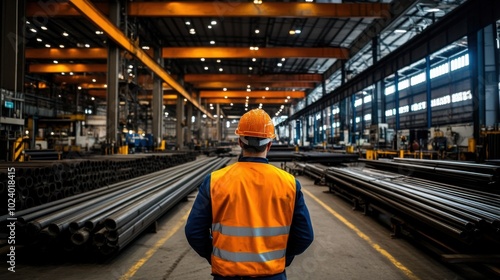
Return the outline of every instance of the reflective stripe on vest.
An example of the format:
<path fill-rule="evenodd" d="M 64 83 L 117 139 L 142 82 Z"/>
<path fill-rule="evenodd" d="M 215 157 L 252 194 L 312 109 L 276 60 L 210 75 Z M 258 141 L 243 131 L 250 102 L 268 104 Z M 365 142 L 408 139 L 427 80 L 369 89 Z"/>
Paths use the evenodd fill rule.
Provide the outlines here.
<path fill-rule="evenodd" d="M 272 251 L 264 253 L 256 254 L 258 253 L 236 252 L 231 252 L 220 249 L 215 247 L 213 250 L 213 255 L 222 259 L 234 262 L 265 262 L 279 259 L 285 257 L 286 250 L 280 250 Z"/>
<path fill-rule="evenodd" d="M 275 236 L 279 235 L 288 234 L 291 226 L 273 227 L 264 227 L 256 228 L 246 227 L 224 226 L 219 223 L 214 223 L 216 224 L 212 224 L 212 231 L 214 232 L 216 231 L 222 234 L 232 236 L 246 236 L 250 237 L 269 236 Z"/>

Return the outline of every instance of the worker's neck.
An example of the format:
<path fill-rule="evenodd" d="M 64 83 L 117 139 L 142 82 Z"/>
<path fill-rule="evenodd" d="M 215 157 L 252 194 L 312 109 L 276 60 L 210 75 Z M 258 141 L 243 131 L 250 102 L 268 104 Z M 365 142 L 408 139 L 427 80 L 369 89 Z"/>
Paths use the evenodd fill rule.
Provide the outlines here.
<path fill-rule="evenodd" d="M 255 157 L 266 158 L 267 156 L 267 151 L 265 151 L 261 153 L 257 153 L 247 152 L 243 151 L 243 157 Z"/>

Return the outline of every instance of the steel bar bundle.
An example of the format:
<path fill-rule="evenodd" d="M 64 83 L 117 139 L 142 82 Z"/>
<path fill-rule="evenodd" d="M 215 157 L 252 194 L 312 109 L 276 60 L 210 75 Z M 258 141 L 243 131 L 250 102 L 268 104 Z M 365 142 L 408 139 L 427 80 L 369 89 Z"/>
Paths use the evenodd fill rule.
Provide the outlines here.
<path fill-rule="evenodd" d="M 107 185 L 144 175 L 149 173 L 194 160 L 196 155 L 189 153 L 177 153 L 175 154 L 160 154 L 97 156 L 91 158 L 54 161 L 39 161 L 0 163 L 0 190 L 0 195 L 6 195 L 6 189 L 1 187 L 7 185 L 7 167 L 15 167 L 16 195 L 16 210 L 21 210 L 44 204 L 67 197 L 97 189 Z M 0 214 L 6 213 L 5 205 L 0 205 Z"/>
<path fill-rule="evenodd" d="M 65 249 L 70 250 L 78 248 L 91 248 L 106 255 L 120 250 L 167 211 L 201 184 L 204 177 L 211 172 L 225 165 L 231 159 L 223 158 L 209 158 L 183 164 L 114 184 L 53 202 L 20 211 L 15 214 L 18 219 L 19 232 L 17 241 L 21 244 L 30 245 L 52 242 L 63 244 Z M 0 217 L 1 224 L 6 222 L 8 215 Z"/>
<path fill-rule="evenodd" d="M 454 184 L 461 186 L 467 186 L 473 188 L 477 188 L 495 190 L 500 193 L 500 171 L 500 167 L 491 165 L 478 164 L 458 162 L 411 159 L 396 158 L 393 160 L 359 160 L 365 164 L 378 169 L 387 170 L 422 178 L 431 178 L 436 181 Z"/>
<path fill-rule="evenodd" d="M 381 208 L 403 220 L 406 224 L 425 232 L 430 236 L 445 236 L 443 243 L 448 242 L 450 236 L 458 243 L 469 248 L 474 247 L 483 250 L 499 250 L 500 244 L 500 195 L 482 191 L 416 178 L 400 174 L 386 172 L 368 168 L 335 168 L 331 167 L 326 170 L 326 181 L 336 190 L 343 194 L 348 193 L 353 198 L 368 207 L 372 205 Z"/>

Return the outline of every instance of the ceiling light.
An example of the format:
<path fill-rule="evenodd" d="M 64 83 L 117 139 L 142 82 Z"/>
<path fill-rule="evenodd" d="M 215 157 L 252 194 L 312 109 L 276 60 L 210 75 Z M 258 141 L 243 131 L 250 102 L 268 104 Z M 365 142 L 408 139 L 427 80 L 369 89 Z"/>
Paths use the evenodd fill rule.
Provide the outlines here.
<path fill-rule="evenodd" d="M 61 75 L 65 75 L 65 72 L 61 72 Z"/>
<path fill-rule="evenodd" d="M 262 4 L 262 0 L 254 0 L 253 3 L 258 5 Z"/>
<path fill-rule="evenodd" d="M 85 44 L 86 49 L 87 48 L 90 48 L 90 44 Z"/>
<path fill-rule="evenodd" d="M 47 30 L 47 27 L 43 26 L 39 27 L 43 30 Z"/>
<path fill-rule="evenodd" d="M 186 25 L 190 25 L 191 23 L 188 21 L 185 22 Z"/>
<path fill-rule="evenodd" d="M 63 45 L 59 45 L 60 48 L 65 48 L 65 46 Z"/>
<path fill-rule="evenodd" d="M 63 32 L 62 35 L 66 37 L 70 35 L 66 32 Z"/>
<path fill-rule="evenodd" d="M 204 70 L 208 70 L 209 69 L 206 65 L 204 68 Z"/>
<path fill-rule="evenodd" d="M 34 33 L 38 32 L 37 31 L 36 29 L 32 28 L 29 30 L 32 31 Z"/>
<path fill-rule="evenodd" d="M 199 59 L 202 61 L 206 61 L 205 60 L 203 57 Z"/>
<path fill-rule="evenodd" d="M 222 72 L 223 70 L 223 68 L 219 68 L 219 71 Z"/>
<path fill-rule="evenodd" d="M 295 30 L 290 30 L 289 33 L 291 35 L 295 35 Z"/>
<path fill-rule="evenodd" d="M 284 107 L 284 105 L 280 105 L 282 106 L 279 108 L 283 109 Z"/>
<path fill-rule="evenodd" d="M 245 111 L 248 111 L 248 108 L 245 108 Z"/>
<path fill-rule="evenodd" d="M 247 92 L 251 92 L 251 89 L 249 88 L 248 87 Z"/>
<path fill-rule="evenodd" d="M 262 99 L 265 99 L 265 96 L 263 96 Z"/>
<path fill-rule="evenodd" d="M 284 61 L 287 59 L 283 58 L 280 60 L 284 62 Z"/>
<path fill-rule="evenodd" d="M 42 42 L 42 39 L 40 38 L 35 39 L 39 42 Z"/>
<path fill-rule="evenodd" d="M 288 101 L 288 99 L 285 99 L 285 103 L 289 102 Z"/>
<path fill-rule="evenodd" d="M 53 61 L 54 64 L 58 64 L 58 61 L 56 60 Z"/>
<path fill-rule="evenodd" d="M 245 104 L 245 107 L 248 107 L 248 104 Z"/>
<path fill-rule="evenodd" d="M 132 69 L 133 67 L 133 65 L 128 65 L 128 68 Z"/>
<path fill-rule="evenodd" d="M 94 32 L 98 35 L 101 35 L 105 33 L 102 31 L 98 31 L 100 30 Z"/>
<path fill-rule="evenodd" d="M 221 60 L 219 59 L 215 61 L 218 63 L 221 63 Z"/>
<path fill-rule="evenodd" d="M 309 2 L 309 3 L 314 1 L 312 0 L 305 0 L 305 2 Z"/>
<path fill-rule="evenodd" d="M 287 99 L 290 99 L 290 96 L 287 96 Z"/>
<path fill-rule="evenodd" d="M 223 91 L 227 91 L 227 88 L 223 88 Z"/>
<path fill-rule="evenodd" d="M 252 70 L 254 68 L 250 67 L 249 66 L 249 70 Z"/>
<path fill-rule="evenodd" d="M 91 100 L 95 100 L 95 98 L 93 97 L 91 97 Z"/>
<path fill-rule="evenodd" d="M 73 72 L 69 72 L 69 75 L 73 75 L 74 73 Z"/>
<path fill-rule="evenodd" d="M 92 79 L 92 83 L 93 81 L 95 84 L 96 80 L 97 79 Z"/>
<path fill-rule="evenodd" d="M 301 32 L 301 30 L 296 29 L 295 32 L 295 34 L 300 34 Z"/>
<path fill-rule="evenodd" d="M 78 90 L 81 90 L 83 88 L 80 86 L 78 86 Z"/>
<path fill-rule="evenodd" d="M 144 50 L 148 50 L 151 48 L 148 46 L 142 46 L 142 49 Z"/>
<path fill-rule="evenodd" d="M 258 47 L 250 46 L 250 50 L 254 50 L 256 51 L 260 48 Z"/>
<path fill-rule="evenodd" d="M 247 101 L 249 98 L 249 96 L 246 96 Z"/>
<path fill-rule="evenodd" d="M 107 88 L 107 84 L 104 84 L 104 88 Z"/>
<path fill-rule="evenodd" d="M 269 89 L 269 87 L 266 87 L 265 90 L 268 91 Z"/>
<path fill-rule="evenodd" d="M 247 88 L 250 88 L 251 86 L 252 85 L 247 85 Z"/>
<path fill-rule="evenodd" d="M 260 33 L 260 30 L 259 29 L 255 29 L 255 33 L 258 34 Z"/>
<path fill-rule="evenodd" d="M 190 29 L 189 33 L 192 34 L 196 34 L 195 29 Z"/>
<path fill-rule="evenodd" d="M 31 23 L 29 21 L 25 21 L 27 22 L 25 23 L 29 25 Z"/>
<path fill-rule="evenodd" d="M 217 21 L 213 20 L 211 21 L 211 25 L 216 25 L 217 23 Z"/>
<path fill-rule="evenodd" d="M 206 26 L 209 28 L 207 29 L 212 29 L 212 26 L 210 25 Z"/>
<path fill-rule="evenodd" d="M 211 45 L 215 44 L 215 41 L 210 41 L 210 44 L 213 44 Z"/>
<path fill-rule="evenodd" d="M 406 33 L 407 31 L 408 30 L 401 29 L 397 29 L 393 31 L 396 33 Z"/>
<path fill-rule="evenodd" d="M 277 65 L 278 67 L 282 67 L 282 63 L 278 63 Z"/>
<path fill-rule="evenodd" d="M 252 61 L 255 62 L 256 60 L 256 58 L 252 58 Z"/>
<path fill-rule="evenodd" d="M 230 106 L 233 106 L 233 103 L 230 103 Z"/>
<path fill-rule="evenodd" d="M 50 48 L 52 46 L 49 44 L 45 44 L 45 47 Z"/>

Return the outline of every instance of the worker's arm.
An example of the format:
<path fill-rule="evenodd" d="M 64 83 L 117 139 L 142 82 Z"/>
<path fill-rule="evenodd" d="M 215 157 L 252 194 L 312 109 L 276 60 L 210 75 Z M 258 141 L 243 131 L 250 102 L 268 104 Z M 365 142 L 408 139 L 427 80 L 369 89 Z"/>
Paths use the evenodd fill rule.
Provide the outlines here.
<path fill-rule="evenodd" d="M 299 255 L 305 251 L 313 241 L 314 237 L 310 215 L 304 200 L 303 194 L 301 190 L 301 186 L 298 180 L 296 180 L 296 199 L 294 212 L 291 226 L 289 236 L 286 253 L 286 266 L 290 265 L 295 255 Z"/>
<path fill-rule="evenodd" d="M 185 228 L 185 234 L 189 244 L 200 256 L 208 260 L 209 264 L 211 262 L 212 244 L 212 240 L 210 232 L 212 221 L 212 214 L 210 192 L 210 176 L 207 176 L 201 185 L 198 193 L 188 218 Z"/>

